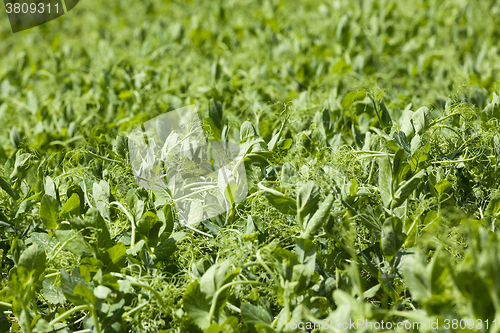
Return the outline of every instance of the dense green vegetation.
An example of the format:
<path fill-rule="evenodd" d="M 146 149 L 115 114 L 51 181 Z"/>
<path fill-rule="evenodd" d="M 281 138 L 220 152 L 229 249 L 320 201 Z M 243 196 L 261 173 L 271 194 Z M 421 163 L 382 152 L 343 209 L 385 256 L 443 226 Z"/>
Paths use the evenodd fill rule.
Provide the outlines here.
<path fill-rule="evenodd" d="M 297 331 L 290 323 L 357 320 L 424 323 L 420 329 L 392 330 L 401 332 L 432 331 L 427 324 L 439 320 L 441 332 L 461 331 L 453 324 L 466 319 L 467 331 L 488 332 L 500 331 L 500 125 L 500 5 L 496 0 L 334 1 L 135 1 L 83 1 L 68 14 L 34 29 L 12 34 L 6 18 L 0 22 L 0 272 L 0 332 L 270 332 Z M 126 136 L 139 125 L 166 112 L 195 103 L 210 141 L 226 140 L 244 146 L 249 196 L 228 212 L 196 225 L 202 233 L 179 225 L 173 203 L 165 191 L 142 190 L 133 179 Z M 336 332 L 355 330 L 328 328 Z"/>

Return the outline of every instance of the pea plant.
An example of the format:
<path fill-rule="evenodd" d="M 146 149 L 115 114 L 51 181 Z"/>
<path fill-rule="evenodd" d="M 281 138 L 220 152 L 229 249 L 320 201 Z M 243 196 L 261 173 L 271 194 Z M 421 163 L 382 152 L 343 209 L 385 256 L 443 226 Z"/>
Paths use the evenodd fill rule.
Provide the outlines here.
<path fill-rule="evenodd" d="M 0 332 L 56 333 L 181 332 L 378 332 L 375 323 L 407 323 L 393 332 L 500 332 L 500 257 L 500 119 L 498 31 L 500 7 L 497 2 L 437 1 L 286 1 L 167 2 L 128 1 L 82 2 L 71 11 L 76 20 L 65 17 L 12 37 L 10 28 L 0 26 L 0 118 L 3 122 L 0 139 Z M 371 324 L 355 329 L 334 324 L 359 320 Z"/>

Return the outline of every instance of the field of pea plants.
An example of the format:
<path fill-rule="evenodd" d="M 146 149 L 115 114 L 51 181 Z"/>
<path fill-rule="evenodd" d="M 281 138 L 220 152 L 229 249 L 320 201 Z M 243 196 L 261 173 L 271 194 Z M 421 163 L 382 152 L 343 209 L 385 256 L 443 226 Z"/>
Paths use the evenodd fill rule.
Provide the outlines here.
<path fill-rule="evenodd" d="M 142 0 L 81 1 L 71 12 L 41 26 L 13 34 L 6 15 L 0 22 L 0 333 L 241 332 L 500 332 L 500 2 L 493 0 L 264 0 L 260 1 Z"/>

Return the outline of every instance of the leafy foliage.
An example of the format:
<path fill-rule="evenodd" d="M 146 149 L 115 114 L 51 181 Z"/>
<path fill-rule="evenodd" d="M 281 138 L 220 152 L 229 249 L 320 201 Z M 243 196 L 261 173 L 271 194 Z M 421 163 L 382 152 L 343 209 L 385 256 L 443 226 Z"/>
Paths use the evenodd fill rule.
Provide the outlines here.
<path fill-rule="evenodd" d="M 0 61 L 0 118 L 4 122 L 0 142 L 0 332 L 273 332 L 292 331 L 290 321 L 429 321 L 449 319 L 500 320 L 499 298 L 500 148 L 499 52 L 500 5 L 494 1 L 262 1 L 217 2 L 211 1 L 146 1 L 81 2 L 70 14 L 29 31 L 11 35 L 8 25 L 0 26 L 2 57 Z M 130 133 L 155 117 L 196 103 L 205 138 L 239 147 L 238 164 L 245 166 L 248 195 L 233 200 L 234 180 L 212 185 L 214 193 L 192 203 L 182 217 L 176 200 L 190 194 L 184 183 L 163 189 L 138 187 L 130 155 Z M 165 128 L 154 128 L 167 149 L 182 140 L 179 136 L 161 137 Z M 144 160 L 153 175 L 161 165 L 144 150 Z M 222 202 L 229 202 L 227 209 L 218 210 Z"/>

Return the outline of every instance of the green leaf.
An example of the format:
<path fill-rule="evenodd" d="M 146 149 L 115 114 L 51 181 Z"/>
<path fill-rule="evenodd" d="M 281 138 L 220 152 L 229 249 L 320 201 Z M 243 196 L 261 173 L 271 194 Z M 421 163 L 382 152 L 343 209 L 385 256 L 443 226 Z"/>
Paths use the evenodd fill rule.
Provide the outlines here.
<path fill-rule="evenodd" d="M 411 155 L 411 148 L 404 133 L 402 131 L 398 131 L 393 133 L 394 143 L 396 146 L 404 150 L 404 151 L 407 155 Z"/>
<path fill-rule="evenodd" d="M 392 177 L 392 182 L 397 181 L 398 177 L 403 165 L 405 158 L 405 154 L 403 149 L 398 149 L 395 154 L 393 162 Z"/>
<path fill-rule="evenodd" d="M 292 178 L 296 176 L 296 172 L 289 162 L 287 162 L 283 164 L 281 171 L 281 183 L 284 185 L 288 184 Z"/>
<path fill-rule="evenodd" d="M 421 107 L 413 114 L 413 118 L 412 118 L 415 130 L 416 133 L 420 135 L 429 127 L 432 121 L 432 116 L 431 118 L 430 110 L 426 107 Z"/>
<path fill-rule="evenodd" d="M 362 134 L 366 134 L 368 132 L 370 124 L 368 117 L 366 113 L 364 113 L 360 115 L 358 121 L 358 125 L 359 129 Z"/>
<path fill-rule="evenodd" d="M 449 271 L 447 266 L 446 253 L 443 253 L 442 250 L 438 250 L 434 255 L 431 261 L 430 266 L 430 272 L 429 276 L 431 293 L 437 295 L 445 293 L 447 289 L 447 284 L 449 277 Z"/>
<path fill-rule="evenodd" d="M 74 209 L 74 214 L 80 214 L 84 213 L 85 206 L 86 204 L 84 199 L 85 197 L 84 193 L 82 189 L 79 185 L 74 184 L 74 185 L 69 186 L 66 193 L 67 197 L 70 198 L 74 195 L 72 194 L 77 194 L 80 200 L 80 206 L 78 210 Z"/>
<path fill-rule="evenodd" d="M 432 210 L 427 213 L 425 218 L 424 221 L 424 226 L 425 224 L 424 230 L 429 231 L 430 231 L 436 228 L 440 224 L 442 220 L 442 216 L 438 216 L 436 211 L 435 211 Z"/>
<path fill-rule="evenodd" d="M 492 197 L 485 210 L 484 215 L 493 217 L 498 215 L 500 212 L 500 194 L 497 195 Z"/>
<path fill-rule="evenodd" d="M 123 135 L 119 135 L 116 140 L 116 144 L 115 149 L 116 154 L 122 158 L 122 159 L 126 159 L 128 154 L 128 137 Z"/>
<path fill-rule="evenodd" d="M 57 244 L 57 241 L 56 241 L 46 233 L 44 232 L 35 232 L 30 235 L 30 236 L 26 242 L 27 244 L 31 243 L 36 244 L 43 248 L 50 250 L 54 248 Z M 56 233 L 57 235 L 57 230 Z"/>
<path fill-rule="evenodd" d="M 159 240 L 159 234 L 162 224 L 159 220 L 158 216 L 152 212 L 146 212 L 141 218 L 137 224 L 136 230 L 139 234 L 144 240 L 149 247 L 155 246 Z"/>
<path fill-rule="evenodd" d="M 447 180 L 443 179 L 439 181 L 434 187 L 439 197 L 441 197 L 447 190 L 451 188 L 452 184 Z"/>
<path fill-rule="evenodd" d="M 401 124 L 401 130 L 405 135 L 407 139 L 408 140 L 409 140 L 413 137 L 415 133 L 415 129 L 412 121 L 413 113 L 411 110 L 408 110 L 403 113 L 401 120 L 400 118 Z"/>
<path fill-rule="evenodd" d="M 242 125 L 240 129 L 240 142 L 244 142 L 249 138 L 257 135 L 256 131 L 253 125 L 250 121 L 245 121 Z"/>
<path fill-rule="evenodd" d="M 416 134 L 412 139 L 410 144 L 411 154 L 413 155 L 417 150 L 417 149 L 421 147 L 421 139 L 420 135 Z"/>
<path fill-rule="evenodd" d="M 296 252 L 298 262 L 305 265 L 309 266 L 314 269 L 316 264 L 316 250 L 317 250 L 315 245 L 312 241 L 308 239 L 296 238 L 295 241 L 296 244 L 295 249 L 295 254 Z"/>
<path fill-rule="evenodd" d="M 300 238 L 311 239 L 318 230 L 326 223 L 328 218 L 330 214 L 330 210 L 334 202 L 334 198 L 332 194 L 331 194 L 325 198 L 325 200 L 321 204 L 318 209 L 308 222 L 302 235 Z"/>
<path fill-rule="evenodd" d="M 91 281 L 92 277 L 96 273 L 104 267 L 104 263 L 100 260 L 93 257 L 88 256 L 81 259 L 80 260 L 80 264 L 79 269 L 81 276 L 84 280 L 85 281 Z"/>
<path fill-rule="evenodd" d="M 110 219 L 110 209 L 109 204 L 110 190 L 109 186 L 107 182 L 102 180 L 98 183 L 93 183 L 93 193 L 94 201 L 98 209 L 103 217 Z"/>
<path fill-rule="evenodd" d="M 392 176 L 391 167 L 389 161 L 387 157 L 382 157 L 378 159 L 379 170 L 378 177 L 378 186 L 384 206 L 388 207 L 392 200 L 392 195 L 393 191 L 392 184 Z"/>
<path fill-rule="evenodd" d="M 380 107 L 380 112 L 379 116 L 382 128 L 384 128 L 392 126 L 392 120 L 383 100 L 381 98 L 379 109 Z"/>
<path fill-rule="evenodd" d="M 10 135 L 9 135 L 12 146 L 16 149 L 18 148 L 22 141 L 21 133 L 20 133 L 18 128 L 17 127 L 13 127 L 10 132 Z"/>
<path fill-rule="evenodd" d="M 231 264 L 230 261 L 224 261 L 219 263 L 212 265 L 203 275 L 200 281 L 200 285 L 201 291 L 211 299 L 214 296 L 216 291 L 224 284 L 227 272 Z"/>
<path fill-rule="evenodd" d="M 2 189 L 10 196 L 14 199 L 17 200 L 19 197 L 18 192 L 14 190 L 11 186 L 4 178 L 0 177 L 0 188 Z"/>
<path fill-rule="evenodd" d="M 111 294 L 112 290 L 106 286 L 100 285 L 94 289 L 94 296 L 100 299 L 105 299 Z"/>
<path fill-rule="evenodd" d="M 255 324 L 255 327 L 258 333 L 276 333 L 276 330 L 271 327 L 270 325 L 260 324 Z"/>
<path fill-rule="evenodd" d="M 355 196 L 358 192 L 359 188 L 359 184 L 355 177 L 353 178 L 350 183 L 352 184 L 349 186 L 349 195 L 351 196 Z"/>
<path fill-rule="evenodd" d="M 42 292 L 45 298 L 49 303 L 54 304 L 61 304 L 65 302 L 66 298 L 65 298 L 60 285 L 54 285 L 52 280 L 48 278 L 43 281 L 43 287 Z"/>
<path fill-rule="evenodd" d="M 154 253 L 158 261 L 168 261 L 177 248 L 176 241 L 172 238 L 168 238 L 160 243 L 158 247 L 155 249 Z"/>
<path fill-rule="evenodd" d="M 129 204 L 128 204 L 131 209 L 132 214 L 134 218 L 134 220 L 139 221 L 142 216 L 144 212 L 144 201 L 139 199 L 136 195 L 132 195 L 132 196 L 129 201 Z"/>
<path fill-rule="evenodd" d="M 49 332 L 53 331 L 53 327 L 49 324 L 49 322 L 42 318 L 41 318 L 36 321 L 35 327 L 33 327 L 32 332 Z"/>
<path fill-rule="evenodd" d="M 374 297 L 380 288 L 381 286 L 381 284 L 378 284 L 363 292 L 363 298 L 370 298 Z"/>
<path fill-rule="evenodd" d="M 289 150 L 293 143 L 293 139 L 291 138 L 286 138 L 288 139 L 280 140 L 278 143 L 278 147 L 283 150 Z"/>
<path fill-rule="evenodd" d="M 44 188 L 45 194 L 50 196 L 55 199 L 58 200 L 58 192 L 55 184 L 52 178 L 48 176 L 46 176 L 44 180 Z"/>
<path fill-rule="evenodd" d="M 107 250 L 108 255 L 109 253 L 109 258 L 113 264 L 118 265 L 116 266 L 123 267 L 125 264 L 126 250 L 126 246 L 121 242 L 120 242 L 108 249 Z"/>
<path fill-rule="evenodd" d="M 67 300 L 77 305 L 86 305 L 90 303 L 88 297 L 89 296 L 94 297 L 94 296 L 87 283 L 81 276 L 79 267 L 77 267 L 72 270 L 72 275 L 68 274 L 65 270 L 61 270 L 61 288 Z M 90 294 L 81 288 L 79 288 L 79 293 L 75 293 L 74 291 L 77 286 L 82 286 L 86 288 L 90 293 Z"/>
<path fill-rule="evenodd" d="M 388 217 L 384 222 L 382 226 L 381 245 L 381 249 L 383 254 L 387 257 L 394 257 L 398 252 L 401 247 L 404 243 L 407 236 L 403 233 L 402 228 L 403 227 L 402 222 L 399 218 L 395 217 Z"/>
<path fill-rule="evenodd" d="M 343 110 L 347 110 L 354 102 L 361 100 L 363 100 L 366 96 L 367 95 L 365 90 L 356 90 L 350 92 L 346 94 L 343 100 L 341 105 Z"/>
<path fill-rule="evenodd" d="M 67 242 L 64 248 L 64 250 L 68 251 L 81 258 L 87 256 L 92 256 L 93 254 L 92 249 L 81 234 L 77 235 L 74 230 L 56 230 L 55 235 L 56 239 L 62 244 Z"/>
<path fill-rule="evenodd" d="M 31 318 L 26 308 L 22 308 L 21 314 L 19 317 L 19 323 L 21 327 L 23 332 L 28 332 L 32 329 L 30 329 L 31 325 Z"/>
<path fill-rule="evenodd" d="M 174 213 L 172 207 L 169 205 L 165 205 L 162 210 L 164 218 L 165 226 L 162 237 L 163 236 L 170 236 L 174 228 Z"/>
<path fill-rule="evenodd" d="M 134 94 L 130 91 L 129 90 L 121 92 L 118 96 L 119 99 L 132 99 L 133 95 Z"/>
<path fill-rule="evenodd" d="M 97 232 L 97 243 L 94 245 L 99 249 L 105 250 L 113 246 L 108 228 L 106 223 L 98 210 L 94 208 L 92 208 L 87 211 L 86 216 L 84 220 L 88 226 L 95 228 Z"/>
<path fill-rule="evenodd" d="M 42 198 L 40 208 L 40 217 L 45 225 L 47 230 L 56 230 L 58 225 L 59 207 L 59 202 L 53 197 L 49 195 L 45 194 Z"/>
<path fill-rule="evenodd" d="M 488 120 L 493 119 L 495 118 L 500 120 L 500 100 L 499 96 L 495 93 L 493 93 L 493 95 L 492 102 L 487 105 L 484 109 L 481 115 L 481 118 L 483 122 L 487 122 Z"/>
<path fill-rule="evenodd" d="M 16 154 L 16 158 L 14 166 L 14 170 L 10 176 L 11 180 L 17 177 L 21 174 L 22 174 L 29 169 L 31 163 L 29 159 L 33 156 L 32 155 L 28 153 L 20 154 L 21 150 L 19 150 Z"/>
<path fill-rule="evenodd" d="M 220 132 L 222 132 L 223 126 L 223 112 L 221 103 L 220 103 L 216 101 L 212 98 L 209 103 L 209 116 L 211 120 L 215 126 L 219 131 Z"/>
<path fill-rule="evenodd" d="M 249 303 L 241 303 L 241 316 L 243 323 L 251 329 L 250 332 L 256 332 L 254 325 L 259 324 L 271 325 L 273 318 L 271 314 L 265 309 L 261 307 L 255 306 Z"/>
<path fill-rule="evenodd" d="M 10 246 L 10 251 L 9 251 L 11 255 L 15 265 L 18 265 L 19 263 L 19 259 L 23 250 L 25 249 L 24 242 L 18 238 L 14 238 Z"/>
<path fill-rule="evenodd" d="M 82 296 L 82 301 L 87 304 L 96 304 L 97 300 L 92 290 L 87 287 L 83 285 L 76 285 L 73 290 L 73 293 L 78 296 Z"/>
<path fill-rule="evenodd" d="M 239 190 L 238 185 L 235 180 L 235 178 L 230 170 L 224 167 L 220 167 L 218 174 L 218 186 L 221 193 L 229 204 L 232 206 L 237 202 L 239 198 L 238 194 Z"/>
<path fill-rule="evenodd" d="M 194 281 L 189 284 L 183 296 L 183 306 L 189 316 L 197 326 L 204 330 L 209 327 L 211 323 L 211 319 L 209 315 L 211 305 L 205 294 L 201 290 L 199 281 Z"/>
<path fill-rule="evenodd" d="M 71 196 L 62 207 L 61 211 L 61 215 L 71 213 L 75 213 L 73 214 L 79 215 L 80 211 L 80 198 L 78 194 L 74 192 Z"/>
<path fill-rule="evenodd" d="M 246 230 L 245 234 L 247 235 L 251 235 L 255 234 L 259 232 L 259 229 L 257 224 L 254 218 L 250 215 L 248 215 L 247 219 Z"/>
<path fill-rule="evenodd" d="M 392 209 L 399 207 L 409 196 L 417 187 L 421 183 L 424 174 L 424 170 L 420 170 L 420 171 L 407 181 L 401 183 L 400 186 L 396 192 L 393 200 L 391 204 Z"/>
<path fill-rule="evenodd" d="M 301 220 L 303 219 L 311 212 L 317 207 L 320 197 L 320 188 L 314 181 L 310 181 L 301 186 L 302 187 L 298 190 L 297 199 L 297 212 L 300 216 Z"/>
<path fill-rule="evenodd" d="M 284 194 L 274 189 L 268 188 L 259 183 L 258 186 L 261 189 L 265 191 L 265 195 L 268 200 L 271 204 L 273 206 L 277 209 L 282 213 L 288 215 L 294 215 L 297 213 L 296 208 L 296 201 Z"/>
<path fill-rule="evenodd" d="M 207 328 L 207 329 L 202 332 L 206 333 L 235 333 L 240 331 L 239 326 L 239 319 L 233 316 L 229 316 L 220 326 L 216 323 L 214 323 Z"/>
<path fill-rule="evenodd" d="M 20 256 L 18 266 L 24 267 L 29 272 L 33 272 L 33 277 L 34 281 L 37 281 L 40 275 L 44 272 L 45 268 L 46 260 L 46 256 L 44 248 L 43 248 L 37 244 L 33 244 L 33 245 L 24 250 Z"/>
<path fill-rule="evenodd" d="M 279 139 L 281 135 L 281 132 L 277 132 L 279 133 L 274 134 L 270 141 L 268 142 L 267 147 L 269 151 L 274 151 L 274 150 L 276 147 Z"/>
<path fill-rule="evenodd" d="M 204 273 L 200 280 L 200 289 L 206 299 L 210 301 L 210 303 L 216 301 L 214 318 L 217 322 L 219 316 L 224 308 L 229 296 L 229 289 L 225 289 L 221 292 L 219 292 L 216 300 L 214 298 L 218 290 L 224 285 L 232 281 L 239 273 L 239 269 L 227 273 L 231 264 L 229 260 L 220 262 L 213 265 Z"/>
<path fill-rule="evenodd" d="M 403 270 L 404 277 L 407 284 L 411 292 L 413 298 L 417 301 L 424 302 L 432 297 L 432 293 L 430 289 L 430 280 L 429 282 L 430 275 L 426 268 L 424 262 L 424 258 L 419 253 L 417 256 L 408 258 L 405 262 Z"/>
<path fill-rule="evenodd" d="M 221 328 L 221 332 L 226 333 L 236 333 L 240 331 L 239 326 L 240 322 L 238 318 L 233 316 L 229 316 L 222 324 L 220 327 Z"/>
<path fill-rule="evenodd" d="M 300 264 L 298 265 L 294 265 L 292 271 L 293 271 L 292 275 L 291 284 L 293 287 L 293 292 L 297 294 L 302 293 L 307 290 L 311 287 L 312 279 L 314 272 L 314 268 L 308 265 L 304 265 Z"/>
<path fill-rule="evenodd" d="M 204 211 L 203 208 L 203 204 L 201 200 L 196 199 L 191 201 L 190 206 L 188 217 L 188 221 L 187 222 L 190 226 L 195 227 L 203 220 L 204 220 L 203 215 Z"/>

